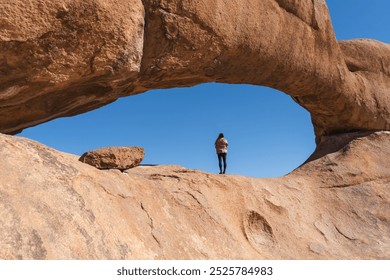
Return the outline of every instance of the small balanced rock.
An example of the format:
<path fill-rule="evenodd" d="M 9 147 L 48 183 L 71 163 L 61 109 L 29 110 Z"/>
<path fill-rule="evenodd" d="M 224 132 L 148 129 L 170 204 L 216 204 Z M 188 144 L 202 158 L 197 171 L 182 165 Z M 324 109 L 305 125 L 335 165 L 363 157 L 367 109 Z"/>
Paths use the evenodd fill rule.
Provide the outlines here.
<path fill-rule="evenodd" d="M 132 168 L 138 166 L 142 161 L 144 157 L 144 149 L 140 147 L 130 146 L 128 147 L 108 147 L 102 148 L 87 152 L 82 155 L 79 160 L 84 163 L 86 163 L 99 169 L 115 169 L 124 170 Z"/>

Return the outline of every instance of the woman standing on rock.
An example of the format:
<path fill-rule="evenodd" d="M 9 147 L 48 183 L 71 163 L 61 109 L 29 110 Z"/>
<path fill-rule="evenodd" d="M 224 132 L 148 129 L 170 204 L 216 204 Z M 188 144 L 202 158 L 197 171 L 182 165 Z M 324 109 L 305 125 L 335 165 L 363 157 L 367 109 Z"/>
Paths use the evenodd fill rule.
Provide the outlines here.
<path fill-rule="evenodd" d="M 219 165 L 220 173 L 218 174 L 225 174 L 226 170 L 226 165 L 227 167 L 226 160 L 227 152 L 228 142 L 224 137 L 223 133 L 220 133 L 215 143 L 216 152 L 218 156 Z M 222 159 L 223 161 L 223 172 L 222 169 Z"/>

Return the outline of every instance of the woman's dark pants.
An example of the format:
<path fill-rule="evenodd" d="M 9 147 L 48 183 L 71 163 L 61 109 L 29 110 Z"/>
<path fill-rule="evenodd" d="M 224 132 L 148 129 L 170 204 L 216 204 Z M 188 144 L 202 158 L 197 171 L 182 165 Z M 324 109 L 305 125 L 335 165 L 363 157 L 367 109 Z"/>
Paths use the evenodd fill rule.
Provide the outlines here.
<path fill-rule="evenodd" d="M 227 153 L 218 153 L 217 156 L 218 154 L 218 158 L 219 164 L 220 174 L 225 174 L 226 170 L 226 165 L 227 167 L 226 161 Z M 222 167 L 222 160 L 223 162 L 223 170 Z"/>

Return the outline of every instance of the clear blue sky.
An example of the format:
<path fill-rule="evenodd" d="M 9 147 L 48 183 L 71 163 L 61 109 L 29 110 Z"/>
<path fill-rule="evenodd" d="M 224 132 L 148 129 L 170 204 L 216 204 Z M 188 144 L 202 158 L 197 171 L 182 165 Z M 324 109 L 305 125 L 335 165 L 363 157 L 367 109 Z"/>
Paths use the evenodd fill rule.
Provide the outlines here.
<path fill-rule="evenodd" d="M 70 118 L 62 118 L 25 130 L 19 135 L 36 140 L 58 150 L 79 155 L 86 151 L 107 146 L 140 146 L 145 148 L 146 155 L 143 164 L 177 164 L 185 167 L 215 173 L 219 172 L 214 147 L 214 142 L 219 132 L 223 132 L 229 141 L 228 166 L 227 173 L 256 177 L 275 177 L 284 175 L 303 163 L 315 149 L 314 134 L 309 113 L 294 102 L 289 96 L 269 88 L 246 85 L 232 85 L 211 83 L 188 88 L 180 88 L 165 90 L 154 90 L 143 94 L 121 99 L 100 109 Z M 370 38 L 389 43 L 390 39 L 390 0 L 347 0 L 343 1 L 329 0 L 328 3 L 337 39 Z"/>

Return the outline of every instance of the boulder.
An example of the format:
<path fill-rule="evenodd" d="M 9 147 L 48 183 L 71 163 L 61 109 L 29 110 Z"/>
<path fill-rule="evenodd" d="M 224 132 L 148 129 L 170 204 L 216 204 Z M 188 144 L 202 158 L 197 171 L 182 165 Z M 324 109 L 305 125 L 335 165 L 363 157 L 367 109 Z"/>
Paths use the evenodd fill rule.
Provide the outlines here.
<path fill-rule="evenodd" d="M 144 149 L 139 147 L 106 147 L 87 152 L 82 155 L 79 160 L 84 163 L 86 163 L 99 169 L 115 169 L 124 170 L 138 166 L 142 161 L 144 157 Z"/>

